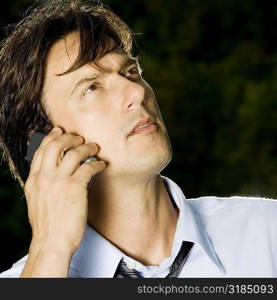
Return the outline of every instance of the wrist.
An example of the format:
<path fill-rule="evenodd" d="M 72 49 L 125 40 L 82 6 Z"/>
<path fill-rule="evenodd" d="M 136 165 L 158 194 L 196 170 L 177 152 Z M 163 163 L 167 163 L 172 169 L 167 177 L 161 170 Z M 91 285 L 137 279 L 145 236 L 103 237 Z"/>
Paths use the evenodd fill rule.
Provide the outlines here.
<path fill-rule="evenodd" d="M 28 258 L 20 277 L 45 277 L 68 277 L 69 270 L 72 256 L 72 253 L 68 247 L 62 247 L 59 245 L 48 244 L 47 242 L 43 243 L 39 242 L 39 243 L 33 239 L 30 246 Z"/>
<path fill-rule="evenodd" d="M 74 250 L 66 243 L 61 241 L 49 240 L 45 240 L 37 239 L 33 237 L 31 243 L 29 250 L 29 254 L 36 254 L 41 253 L 41 254 L 45 253 L 50 254 L 54 254 L 60 256 L 60 257 L 71 258 L 74 252 Z"/>

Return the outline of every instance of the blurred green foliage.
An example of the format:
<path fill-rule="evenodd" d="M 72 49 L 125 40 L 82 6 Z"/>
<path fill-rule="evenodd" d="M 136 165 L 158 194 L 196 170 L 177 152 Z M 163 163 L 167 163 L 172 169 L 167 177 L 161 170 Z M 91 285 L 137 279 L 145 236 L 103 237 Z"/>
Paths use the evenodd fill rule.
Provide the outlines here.
<path fill-rule="evenodd" d="M 277 134 L 277 51 L 277 5 L 277 1 L 247 0 L 242 1 L 230 0 L 207 1 L 193 0 L 157 0 L 153 1 L 143 0 L 107 0 L 106 2 L 138 34 L 136 38 L 144 71 L 144 77 L 154 89 L 172 143 L 174 155 L 172 161 L 162 173 L 176 181 L 182 188 L 187 197 L 196 197 L 204 195 L 229 196 L 234 194 L 270 197 L 277 198 L 277 145 L 275 141 Z M 31 235 L 23 193 L 18 186 L 11 178 L 6 166 L 3 162 L 1 167 L 0 212 L 0 231 L 2 240 L 0 270 L 8 267 L 27 252 Z M 34 1 L 18 0 L 16 1 L 1 1 L 0 28 L 19 19 L 18 13 Z"/>

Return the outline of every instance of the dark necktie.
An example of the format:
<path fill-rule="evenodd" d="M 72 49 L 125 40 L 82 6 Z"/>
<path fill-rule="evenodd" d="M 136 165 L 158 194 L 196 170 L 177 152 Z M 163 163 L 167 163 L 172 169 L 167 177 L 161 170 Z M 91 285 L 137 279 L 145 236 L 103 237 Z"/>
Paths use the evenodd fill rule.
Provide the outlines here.
<path fill-rule="evenodd" d="M 174 261 L 170 267 L 169 274 L 165 277 L 167 278 L 178 277 L 186 261 L 187 257 L 188 254 L 193 245 L 193 243 L 192 242 L 184 241 L 179 252 Z M 135 270 L 128 268 L 126 263 L 125 262 L 121 260 L 115 273 L 114 278 L 142 278 L 142 276 Z"/>

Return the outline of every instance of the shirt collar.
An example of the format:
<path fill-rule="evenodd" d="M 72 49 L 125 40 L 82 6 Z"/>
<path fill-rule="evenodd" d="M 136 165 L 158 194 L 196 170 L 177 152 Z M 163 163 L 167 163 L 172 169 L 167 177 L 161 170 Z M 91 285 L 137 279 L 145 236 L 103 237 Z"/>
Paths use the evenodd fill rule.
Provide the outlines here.
<path fill-rule="evenodd" d="M 98 278 L 103 277 L 113 277 L 120 261 L 124 254 L 116 247 L 91 227 L 92 226 L 87 225 L 81 244 L 74 254 L 72 259 L 71 266 L 79 271 L 81 277 L 94 277 Z M 224 273 L 224 269 L 217 256 L 210 239 L 198 215 L 193 210 L 183 193 L 176 183 L 164 176 L 161 176 L 169 193 L 179 209 L 179 216 L 175 233 L 174 243 L 185 241 L 190 241 L 199 244 L 213 263 L 217 266 L 222 273 Z"/>
<path fill-rule="evenodd" d="M 101 278 L 103 277 L 108 278 L 113 277 L 119 263 L 123 255 L 124 254 L 111 243 L 96 231 L 89 225 L 87 225 L 82 241 L 79 247 L 73 256 L 71 264 L 72 267 L 78 270 L 81 277 L 92 277 Z"/>
<path fill-rule="evenodd" d="M 201 219 L 199 215 L 195 213 L 189 202 L 185 197 L 182 191 L 177 184 L 170 179 L 164 176 L 161 176 L 163 179 L 169 193 L 178 207 L 179 209 L 179 216 L 177 224 L 175 233 L 174 242 L 190 241 L 199 245 L 200 245 L 210 259 L 217 267 L 223 274 L 225 271 L 223 266 L 219 260 L 213 246 L 211 241 L 206 231 Z"/>

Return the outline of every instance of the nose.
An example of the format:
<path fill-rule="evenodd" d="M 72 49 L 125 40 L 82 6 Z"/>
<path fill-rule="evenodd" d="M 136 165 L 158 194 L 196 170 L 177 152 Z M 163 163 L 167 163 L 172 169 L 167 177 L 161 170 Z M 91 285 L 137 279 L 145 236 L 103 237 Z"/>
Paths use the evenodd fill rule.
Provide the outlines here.
<path fill-rule="evenodd" d="M 122 99 L 122 100 L 121 104 L 124 111 L 129 111 L 138 109 L 144 102 L 145 98 L 145 87 L 140 83 L 132 81 L 126 78 L 122 78 L 119 80 L 115 81 L 119 88 L 118 89 L 118 99 Z"/>

